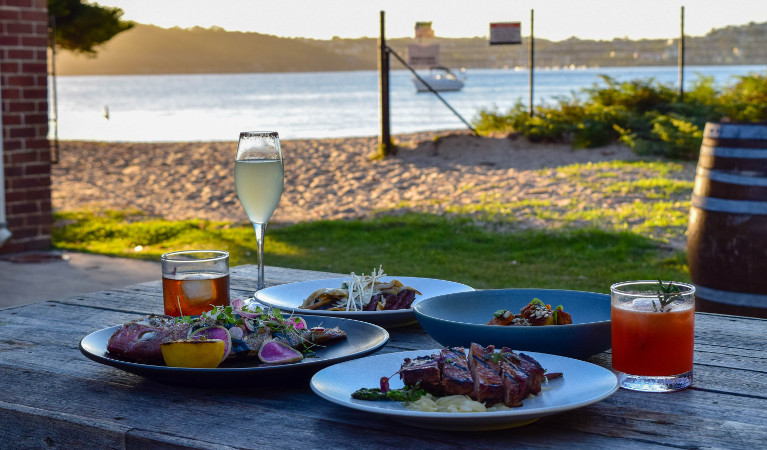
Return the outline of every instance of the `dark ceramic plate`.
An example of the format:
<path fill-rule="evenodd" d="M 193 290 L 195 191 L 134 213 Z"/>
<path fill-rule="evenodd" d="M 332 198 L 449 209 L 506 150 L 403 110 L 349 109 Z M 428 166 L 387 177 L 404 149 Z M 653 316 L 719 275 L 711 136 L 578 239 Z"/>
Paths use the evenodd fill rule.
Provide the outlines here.
<path fill-rule="evenodd" d="M 564 290 L 534 289 L 497 289 L 449 294 L 425 299 L 414 306 L 414 311 L 420 324 L 429 335 L 443 346 L 468 346 L 472 341 L 484 345 L 507 346 L 516 351 L 532 351 L 576 358 L 585 358 L 611 348 L 610 295 L 596 293 Z M 535 297 L 554 307 L 562 304 L 565 311 L 571 314 L 573 323 L 569 325 L 547 326 L 502 326 L 486 325 L 496 310 L 505 309 L 518 313 L 522 307 L 528 304 Z"/>
<path fill-rule="evenodd" d="M 367 355 L 379 349 L 388 341 L 389 335 L 387 331 L 378 326 L 364 322 L 346 319 L 318 316 L 306 316 L 305 319 L 309 327 L 321 326 L 331 328 L 337 326 L 347 333 L 347 338 L 339 343 L 318 350 L 312 356 L 292 364 L 269 366 L 241 363 L 235 366 L 228 362 L 216 368 L 183 368 L 134 363 L 118 359 L 106 350 L 108 340 L 118 327 L 116 326 L 93 332 L 82 339 L 79 345 L 80 351 L 91 360 L 128 372 L 168 384 L 199 386 L 203 387 L 226 386 L 249 381 L 270 379 L 277 380 L 287 376 L 300 376 L 314 373 L 319 369 L 328 365 Z"/>

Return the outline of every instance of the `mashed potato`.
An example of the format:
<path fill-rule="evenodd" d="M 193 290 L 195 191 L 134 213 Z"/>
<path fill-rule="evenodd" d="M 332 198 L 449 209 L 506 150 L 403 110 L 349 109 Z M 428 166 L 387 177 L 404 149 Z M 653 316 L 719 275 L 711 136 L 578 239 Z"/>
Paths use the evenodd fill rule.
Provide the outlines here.
<path fill-rule="evenodd" d="M 456 395 L 441 397 L 435 397 L 430 394 L 426 394 L 416 401 L 404 403 L 407 408 L 415 411 L 456 413 L 461 412 L 480 412 L 510 410 L 510 408 L 501 403 L 488 407 L 481 403 L 473 400 L 467 396 L 463 395 Z"/>

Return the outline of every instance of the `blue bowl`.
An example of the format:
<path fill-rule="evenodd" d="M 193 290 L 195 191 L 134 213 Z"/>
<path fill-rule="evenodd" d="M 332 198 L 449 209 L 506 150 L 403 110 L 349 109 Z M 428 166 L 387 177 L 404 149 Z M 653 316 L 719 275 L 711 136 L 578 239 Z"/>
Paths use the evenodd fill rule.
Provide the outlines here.
<path fill-rule="evenodd" d="M 564 290 L 542 289 L 498 289 L 494 290 L 480 290 L 442 295 L 425 299 L 414 305 L 415 314 L 423 329 L 435 340 L 443 346 L 468 346 L 472 342 L 484 345 L 506 346 L 516 351 L 532 351 L 582 359 L 607 350 L 611 347 L 610 310 L 610 296 L 605 294 Z M 552 326 L 507 326 L 485 325 L 492 319 L 494 311 L 506 309 L 517 313 L 534 298 L 538 298 L 554 307 L 562 305 L 572 318 L 572 324 Z"/>

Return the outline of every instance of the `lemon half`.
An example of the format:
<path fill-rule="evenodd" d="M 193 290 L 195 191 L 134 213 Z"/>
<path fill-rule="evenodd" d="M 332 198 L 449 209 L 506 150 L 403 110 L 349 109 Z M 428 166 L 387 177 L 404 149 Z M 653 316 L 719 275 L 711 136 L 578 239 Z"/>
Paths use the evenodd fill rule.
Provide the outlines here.
<path fill-rule="evenodd" d="M 201 340 L 179 340 L 166 342 L 161 344 L 161 351 L 166 365 L 174 367 L 203 368 L 215 368 L 220 364 L 223 358 L 226 347 L 224 341 L 219 339 L 205 339 Z"/>

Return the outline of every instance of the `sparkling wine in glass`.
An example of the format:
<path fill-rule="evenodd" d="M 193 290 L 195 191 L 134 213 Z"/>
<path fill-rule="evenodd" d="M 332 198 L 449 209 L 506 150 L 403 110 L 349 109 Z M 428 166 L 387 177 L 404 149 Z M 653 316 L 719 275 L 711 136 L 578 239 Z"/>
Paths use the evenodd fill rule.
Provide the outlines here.
<path fill-rule="evenodd" d="M 277 206 L 284 187 L 284 168 L 278 132 L 241 132 L 239 139 L 235 164 L 235 185 L 238 198 L 255 229 L 257 241 L 258 263 L 258 280 L 256 290 L 265 288 L 264 275 L 263 248 L 266 226 Z"/>

